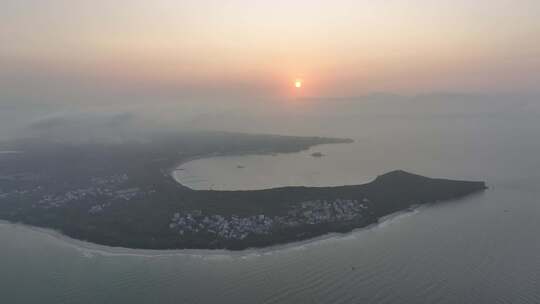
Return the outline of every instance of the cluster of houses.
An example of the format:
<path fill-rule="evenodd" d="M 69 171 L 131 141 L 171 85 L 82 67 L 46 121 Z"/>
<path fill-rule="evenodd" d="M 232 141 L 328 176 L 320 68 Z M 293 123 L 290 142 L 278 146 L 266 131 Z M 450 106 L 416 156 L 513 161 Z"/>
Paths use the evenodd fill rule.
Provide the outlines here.
<path fill-rule="evenodd" d="M 85 200 L 107 201 L 108 202 L 115 200 L 123 200 L 128 201 L 144 194 L 139 188 L 134 188 L 115 190 L 90 187 L 89 188 L 73 189 L 61 194 L 54 195 L 48 194 L 44 195 L 37 203 L 36 205 L 45 209 L 59 207 L 66 205 L 67 203 Z M 109 204 L 103 204 L 104 206 Z"/>
<path fill-rule="evenodd" d="M 114 201 L 118 200 L 129 201 L 145 194 L 140 188 L 123 188 L 122 186 L 128 179 L 126 174 L 101 177 L 92 178 L 90 187 L 74 189 L 58 194 L 45 194 L 34 206 L 44 208 L 46 209 L 60 207 L 72 202 L 83 201 L 94 201 L 97 203 L 89 209 L 89 214 L 95 214 L 101 212 Z"/>
<path fill-rule="evenodd" d="M 225 217 L 221 215 L 206 215 L 200 210 L 195 210 L 183 213 L 179 212 L 174 213 L 169 224 L 169 228 L 179 233 L 179 235 L 204 233 L 216 235 L 217 237 L 228 240 L 241 240 L 250 235 L 257 235 L 268 234 L 275 230 L 303 225 L 310 225 L 353 220 L 362 216 L 363 211 L 367 209 L 370 202 L 366 199 L 361 201 L 345 199 L 330 200 L 332 201 L 322 200 L 307 201 L 297 204 L 283 216 L 267 216 L 262 214 L 243 217 L 234 215 Z"/>
<path fill-rule="evenodd" d="M 9 191 L 4 191 L 0 188 L 0 199 L 9 199 L 16 198 L 18 197 L 27 195 L 43 189 L 40 185 L 31 189 L 26 189 L 22 190 L 20 189 L 16 189 Z"/>
<path fill-rule="evenodd" d="M 368 208 L 369 200 L 365 198 L 360 202 L 357 200 L 348 199 L 322 200 L 307 201 L 299 204 L 298 208 L 291 209 L 288 213 L 288 218 L 299 220 L 299 224 L 318 224 L 339 221 L 350 221 L 357 217 L 362 216 L 362 211 Z"/>
<path fill-rule="evenodd" d="M 42 190 L 44 188 L 41 186 L 34 186 L 25 188 L 18 187 L 14 189 L 4 189 L 0 188 L 0 199 L 16 199 Z M 14 181 L 19 182 L 34 182 L 38 181 L 40 177 L 38 174 L 28 173 L 16 173 L 18 174 L 4 175 L 0 175 L 0 186 L 3 186 L 3 181 L 12 182 Z"/>
<path fill-rule="evenodd" d="M 103 186 L 118 185 L 127 182 L 129 178 L 127 174 L 123 173 L 125 174 L 118 174 L 109 176 L 99 177 L 92 177 L 90 182 L 94 185 L 99 186 Z"/>
<path fill-rule="evenodd" d="M 270 233 L 273 227 L 274 223 L 273 219 L 264 215 L 255 215 L 247 217 L 239 217 L 234 215 L 226 218 L 226 217 L 219 215 L 204 216 L 200 210 L 195 210 L 189 213 L 182 214 L 178 212 L 174 214 L 169 225 L 170 228 L 176 230 L 181 235 L 188 233 L 207 233 L 214 234 L 224 239 L 243 239 L 251 233 L 258 234 L 266 234 Z"/>
<path fill-rule="evenodd" d="M 32 190 L 24 189 L 26 190 L 21 190 L 17 189 L 9 191 L 5 191 L 4 193 L 4 190 L 0 189 L 0 199 L 8 198 L 12 198 L 18 196 L 25 195 L 31 192 L 32 192 Z"/>

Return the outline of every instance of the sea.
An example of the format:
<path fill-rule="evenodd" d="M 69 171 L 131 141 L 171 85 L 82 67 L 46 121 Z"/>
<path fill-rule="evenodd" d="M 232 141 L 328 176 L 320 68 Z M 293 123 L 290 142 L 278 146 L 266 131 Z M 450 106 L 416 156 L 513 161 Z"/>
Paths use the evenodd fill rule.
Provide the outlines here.
<path fill-rule="evenodd" d="M 365 113 L 361 111 L 338 115 L 319 115 L 303 119 L 298 132 L 307 135 L 347 137 L 354 139 L 354 143 L 316 146 L 299 153 L 213 157 L 184 163 L 173 173 L 176 180 L 195 189 L 259 189 L 292 185 L 315 186 L 365 183 L 388 171 L 400 169 L 432 177 L 485 181 L 489 187 L 487 191 L 458 200 L 443 202 L 392 215 L 371 226 L 345 234 L 331 234 L 312 240 L 267 248 L 233 252 L 222 250 L 137 250 L 107 247 L 70 239 L 51 231 L 0 221 L 0 303 L 310 303 L 540 303 L 540 115 L 526 107 L 515 108 L 512 103 L 498 106 L 478 106 L 472 113 L 464 102 L 460 111 L 413 111 L 408 108 L 387 113 Z M 275 129 L 276 133 L 287 133 L 285 129 Z M 313 157 L 319 151 L 322 157 Z"/>

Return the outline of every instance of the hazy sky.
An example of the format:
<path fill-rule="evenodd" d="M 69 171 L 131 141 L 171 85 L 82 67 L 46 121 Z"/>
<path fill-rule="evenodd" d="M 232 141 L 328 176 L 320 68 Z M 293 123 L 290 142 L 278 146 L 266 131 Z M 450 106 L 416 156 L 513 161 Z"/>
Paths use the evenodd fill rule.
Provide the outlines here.
<path fill-rule="evenodd" d="M 106 1 L 58 0 L 0 0 L 0 86 L 3 90 L 1 102 L 26 96 L 84 102 L 89 96 L 98 99 L 113 92 L 132 92 L 133 96 L 165 95 L 171 98 L 240 98 L 258 96 L 286 97 L 309 96 L 354 96 L 376 91 L 388 91 L 406 94 L 437 91 L 514 92 L 537 91 L 540 78 L 540 0 L 387 0 L 383 1 L 351 0 L 316 1 L 312 0 L 281 1 L 125 0 Z M 303 89 L 294 89 L 293 85 L 296 78 L 302 78 Z"/>

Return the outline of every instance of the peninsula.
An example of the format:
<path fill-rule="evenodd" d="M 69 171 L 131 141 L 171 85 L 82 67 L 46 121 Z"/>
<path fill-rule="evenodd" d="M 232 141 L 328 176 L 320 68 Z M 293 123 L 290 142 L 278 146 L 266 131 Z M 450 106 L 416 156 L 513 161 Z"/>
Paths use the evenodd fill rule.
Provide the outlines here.
<path fill-rule="evenodd" d="M 336 187 L 289 187 L 249 191 L 230 191 L 194 190 L 177 183 L 169 174 L 179 163 L 190 159 L 212 155 L 297 152 L 319 144 L 349 143 L 349 139 L 201 132 L 197 133 L 164 134 L 153 136 L 151 140 L 117 143 L 70 143 L 31 139 L 0 144 L 0 150 L 20 152 L 0 154 L 0 219 L 55 229 L 71 237 L 105 245 L 151 249 L 224 249 L 239 250 L 255 247 L 262 247 L 307 239 L 333 232 L 346 232 L 375 223 L 382 217 L 418 205 L 462 197 L 486 189 L 484 182 L 435 179 L 401 171 L 395 171 L 379 176 L 368 184 Z"/>

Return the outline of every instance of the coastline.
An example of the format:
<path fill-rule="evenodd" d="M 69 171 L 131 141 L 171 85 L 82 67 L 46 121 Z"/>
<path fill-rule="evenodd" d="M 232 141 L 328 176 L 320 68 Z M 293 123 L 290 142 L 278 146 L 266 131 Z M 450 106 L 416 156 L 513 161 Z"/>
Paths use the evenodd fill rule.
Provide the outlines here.
<path fill-rule="evenodd" d="M 405 216 L 413 215 L 419 212 L 424 208 L 429 207 L 426 205 L 418 205 L 411 208 L 393 213 L 380 218 L 374 223 L 361 227 L 355 228 L 347 232 L 329 232 L 325 234 L 303 240 L 282 243 L 264 247 L 250 247 L 246 249 L 239 250 L 223 249 L 150 249 L 110 246 L 71 237 L 55 229 L 35 226 L 0 219 L 0 230 L 2 225 L 16 227 L 24 229 L 33 233 L 37 233 L 51 238 L 76 250 L 82 252 L 83 256 L 91 257 L 84 253 L 97 254 L 108 256 L 132 256 L 147 257 L 188 256 L 202 258 L 229 257 L 244 258 L 255 255 L 265 255 L 277 253 L 284 251 L 307 249 L 305 248 L 315 246 L 321 243 L 336 240 L 344 240 L 356 234 L 383 227 Z"/>
<path fill-rule="evenodd" d="M 311 187 L 291 186 L 253 190 L 195 190 L 184 185 L 172 175 L 183 164 L 201 158 L 249 155 L 289 154 L 302 152 L 323 144 L 350 143 L 346 140 L 334 143 L 314 143 L 281 148 L 281 152 L 268 149 L 245 149 L 240 153 L 218 149 L 219 153 L 163 153 L 167 158 L 152 157 L 147 160 L 157 170 L 140 174 L 140 183 L 151 181 L 152 188 L 142 190 L 144 196 L 129 205 L 115 205 L 113 211 L 96 215 L 94 206 L 89 210 L 84 199 L 78 199 L 82 204 L 70 204 L 63 208 L 50 209 L 47 219 L 38 214 L 33 217 L 15 213 L 6 213 L 11 223 L 20 223 L 40 229 L 47 229 L 54 234 L 82 242 L 104 247 L 137 250 L 168 250 L 222 252 L 258 252 L 305 244 L 338 235 L 344 235 L 379 224 L 396 213 L 409 212 L 415 205 L 454 199 L 485 189 L 485 182 L 464 181 L 430 178 L 399 170 L 386 173 L 365 184 Z M 76 221 L 69 221 L 71 215 L 81 217 Z M 100 206 L 100 211 L 109 206 Z M 119 197 L 125 201 L 130 198 Z"/>
<path fill-rule="evenodd" d="M 175 172 L 179 170 L 179 167 L 193 161 L 212 158 L 227 157 L 254 156 L 269 156 L 283 154 L 292 154 L 304 152 L 308 151 L 312 148 L 322 146 L 329 145 L 348 144 L 356 142 L 351 139 L 350 141 L 346 141 L 335 143 L 323 143 L 311 145 L 297 151 L 282 152 L 264 151 L 256 150 L 252 151 L 248 151 L 240 153 L 219 153 L 217 152 L 194 156 L 189 157 L 175 162 L 173 166 L 165 170 L 168 176 L 170 177 L 180 185 L 195 191 L 199 191 L 183 184 L 174 176 Z M 268 188 L 262 188 L 257 190 L 271 189 L 274 187 L 270 187 Z M 346 184 L 341 186 L 347 186 Z M 211 190 L 210 188 L 205 190 Z"/>
<path fill-rule="evenodd" d="M 5 220 L 0 220 L 0 224 L 13 225 L 45 234 L 72 246 L 79 250 L 100 252 L 104 254 L 113 255 L 143 255 L 152 256 L 175 255 L 208 256 L 246 256 L 254 254 L 266 254 L 286 250 L 292 250 L 303 247 L 308 246 L 331 239 L 342 239 L 347 237 L 360 231 L 364 231 L 384 226 L 403 216 L 419 212 L 423 208 L 428 207 L 436 204 L 449 203 L 465 199 L 468 197 L 476 195 L 482 190 L 488 187 L 483 188 L 464 195 L 410 205 L 405 205 L 402 209 L 375 217 L 369 218 L 365 221 L 336 228 L 335 226 L 322 233 L 315 233 L 310 235 L 293 237 L 288 240 L 283 240 L 271 243 L 267 245 L 249 245 L 237 247 L 229 247 L 217 248 L 205 247 L 154 248 L 133 246 L 133 247 L 120 245 L 116 246 L 70 235 L 58 229 Z M 354 187 L 356 186 L 342 186 L 345 187 Z M 361 187 L 366 185 L 355 185 Z"/>

